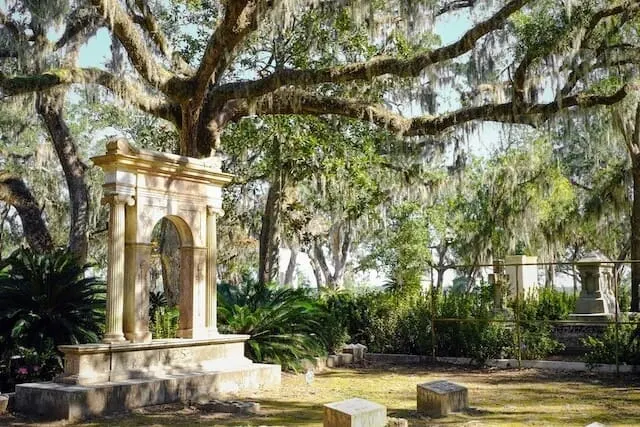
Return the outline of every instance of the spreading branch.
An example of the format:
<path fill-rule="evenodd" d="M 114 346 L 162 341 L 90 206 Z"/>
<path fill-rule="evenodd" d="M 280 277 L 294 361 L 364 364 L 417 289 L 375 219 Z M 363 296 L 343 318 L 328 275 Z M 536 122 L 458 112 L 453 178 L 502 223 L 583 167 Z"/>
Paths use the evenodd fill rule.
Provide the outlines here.
<path fill-rule="evenodd" d="M 366 80 L 387 74 L 402 77 L 417 77 L 426 67 L 458 57 L 471 50 L 479 39 L 493 31 L 500 29 L 511 15 L 531 0 L 512 0 L 491 17 L 475 26 L 464 34 L 459 40 L 446 46 L 405 59 L 390 57 L 378 57 L 369 61 L 334 67 L 313 70 L 281 69 L 276 71 L 267 77 L 253 81 L 237 82 L 222 85 L 212 91 L 210 96 L 220 102 L 232 99 L 257 97 L 269 93 L 286 86 L 304 86 L 329 82 L 338 83 L 360 80 Z"/>
<path fill-rule="evenodd" d="M 97 8 L 100 14 L 104 17 L 112 32 L 118 39 L 124 47 L 133 66 L 144 80 L 174 100 L 181 100 L 188 99 L 191 93 L 188 82 L 176 76 L 160 64 L 149 49 L 131 18 L 122 8 L 117 0 L 91 0 L 92 4 Z"/>
<path fill-rule="evenodd" d="M 74 11 L 69 18 L 65 30 L 59 39 L 55 42 L 55 50 L 61 49 L 61 48 L 81 34 L 88 32 L 100 22 L 100 18 L 96 15 L 94 10 L 87 8 L 81 8 Z"/>
<path fill-rule="evenodd" d="M 139 8 L 142 15 L 134 15 L 132 20 L 137 24 L 149 35 L 150 39 L 154 42 L 158 49 L 167 59 L 171 59 L 172 55 L 171 49 L 167 39 L 164 33 L 160 27 L 149 6 L 147 0 L 136 0 L 136 6 Z"/>
<path fill-rule="evenodd" d="M 225 57 L 230 55 L 236 47 L 251 31 L 255 29 L 258 0 L 230 0 L 226 2 L 226 11 L 223 19 L 209 39 L 202 60 L 194 78 L 196 86 L 195 95 L 196 100 L 203 99 L 212 76 L 222 61 L 226 61 Z"/>
<path fill-rule="evenodd" d="M 72 68 L 66 69 L 52 70 L 41 74 L 12 76 L 8 76 L 0 72 L 0 95 L 11 96 L 42 91 L 65 85 L 76 84 L 96 84 L 107 88 L 115 95 L 141 110 L 173 122 L 179 126 L 180 120 L 180 114 L 177 106 L 149 93 L 139 86 L 103 70 L 92 68 Z"/>
<path fill-rule="evenodd" d="M 498 104 L 488 104 L 465 108 L 438 116 L 427 115 L 413 118 L 406 118 L 390 111 L 381 106 L 371 105 L 356 101 L 313 94 L 297 90 L 282 90 L 261 99 L 251 108 L 246 101 L 229 102 L 229 108 L 233 109 L 233 114 L 229 114 L 229 118 L 235 121 L 252 113 L 265 115 L 286 114 L 309 114 L 313 115 L 334 114 L 369 121 L 379 126 L 405 136 L 428 135 L 435 135 L 455 126 L 476 120 L 491 121 L 504 123 L 536 125 L 548 119 L 560 110 L 578 106 L 585 108 L 600 105 L 611 105 L 620 101 L 627 95 L 628 89 L 626 84 L 610 95 L 590 95 L 583 93 L 565 97 L 550 103 L 523 103 L 515 113 L 513 102 Z"/>

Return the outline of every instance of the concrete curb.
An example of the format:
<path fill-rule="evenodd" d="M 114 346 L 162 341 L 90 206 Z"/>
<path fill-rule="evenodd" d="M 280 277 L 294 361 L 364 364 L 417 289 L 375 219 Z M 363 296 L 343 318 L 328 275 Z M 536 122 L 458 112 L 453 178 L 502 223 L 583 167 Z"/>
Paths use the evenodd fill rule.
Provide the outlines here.
<path fill-rule="evenodd" d="M 611 373 L 616 373 L 616 364 L 602 364 L 590 365 L 584 362 L 549 361 L 545 360 L 522 360 L 520 365 L 524 368 L 533 368 L 547 370 L 582 372 Z M 367 353 L 366 360 L 371 362 L 401 364 L 424 364 L 430 362 L 431 358 L 427 356 L 404 354 Z M 505 369 L 518 367 L 518 363 L 517 359 L 488 359 L 484 365 Z M 472 358 L 456 357 L 437 357 L 436 361 L 458 365 L 469 365 L 473 364 Z M 640 373 L 640 366 L 621 364 L 619 367 L 619 373 Z"/>

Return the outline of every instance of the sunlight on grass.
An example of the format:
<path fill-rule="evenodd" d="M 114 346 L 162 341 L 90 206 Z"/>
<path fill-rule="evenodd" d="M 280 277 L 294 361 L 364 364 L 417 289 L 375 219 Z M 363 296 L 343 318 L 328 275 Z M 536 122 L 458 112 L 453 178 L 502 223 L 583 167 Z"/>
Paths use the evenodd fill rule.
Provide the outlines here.
<path fill-rule="evenodd" d="M 640 379 L 625 377 L 618 379 L 612 376 L 598 376 L 590 374 L 563 374 L 530 370 L 476 370 L 445 366 L 423 367 L 408 367 L 386 366 L 358 369 L 337 369 L 316 375 L 312 385 L 307 385 L 303 374 L 283 374 L 281 390 L 249 394 L 241 397 L 260 402 L 263 412 L 258 416 L 244 416 L 204 413 L 181 403 L 141 409 L 131 414 L 92 421 L 83 425 L 99 427 L 114 426 L 128 427 L 145 425 L 160 426 L 170 425 L 187 426 L 196 424 L 208 426 L 219 425 L 253 426 L 264 425 L 322 426 L 322 404 L 359 396 L 386 405 L 389 416 L 407 418 L 411 426 L 458 425 L 497 426 L 520 425 L 540 425 L 584 426 L 595 421 L 610 425 L 636 425 L 640 419 Z M 416 414 L 416 384 L 437 379 L 444 379 L 468 386 L 471 409 L 465 413 L 453 414 L 446 418 L 434 420 Z"/>

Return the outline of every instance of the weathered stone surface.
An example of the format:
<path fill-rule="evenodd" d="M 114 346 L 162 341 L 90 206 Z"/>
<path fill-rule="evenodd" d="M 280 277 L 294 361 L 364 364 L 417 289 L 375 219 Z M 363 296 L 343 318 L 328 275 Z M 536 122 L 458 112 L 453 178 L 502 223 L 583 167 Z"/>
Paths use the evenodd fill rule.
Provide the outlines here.
<path fill-rule="evenodd" d="M 9 398 L 8 396 L 4 395 L 0 395 L 0 414 L 4 414 L 8 412 Z"/>
<path fill-rule="evenodd" d="M 434 418 L 443 417 L 447 416 L 450 412 L 454 412 L 462 410 L 468 407 L 468 392 L 466 388 L 460 385 L 441 380 L 417 385 L 417 408 L 418 412 Z"/>
<path fill-rule="evenodd" d="M 323 427 L 383 427 L 387 424 L 386 407 L 377 403 L 358 398 L 354 398 L 348 400 L 326 404 L 324 406 Z"/>
<path fill-rule="evenodd" d="M 194 406 L 198 409 L 205 412 L 222 413 L 245 414 L 258 414 L 260 411 L 260 404 L 256 402 L 233 401 L 215 400 L 208 401 L 195 403 Z"/>
<path fill-rule="evenodd" d="M 206 372 L 252 365 L 251 361 L 244 356 L 244 342 L 250 337 L 246 335 L 220 335 L 216 338 L 200 340 L 178 339 L 155 340 L 150 343 L 98 344 L 68 345 L 58 347 L 65 355 L 64 373 L 55 381 L 60 383 L 86 385 L 112 381 L 141 378 L 151 378 L 169 374 L 176 374 L 192 372 Z"/>
<path fill-rule="evenodd" d="M 337 356 L 339 356 L 339 362 L 340 366 L 348 365 L 349 364 L 353 363 L 353 355 L 351 354 L 345 353 L 341 353 Z"/>
<path fill-rule="evenodd" d="M 358 343 L 359 344 L 349 344 L 344 346 L 342 352 L 348 354 L 352 354 L 353 358 L 352 362 L 357 363 L 363 361 L 365 357 L 365 353 L 367 349 L 367 347 L 363 345 Z"/>
<path fill-rule="evenodd" d="M 332 368 L 339 367 L 340 365 L 340 356 L 338 355 L 329 355 L 327 358 L 326 365 L 327 367 Z"/>
<path fill-rule="evenodd" d="M 387 419 L 387 427 L 408 427 L 408 420 L 403 418 L 394 418 L 390 417 L 388 418 Z"/>
<path fill-rule="evenodd" d="M 167 375 L 161 378 L 145 379 L 135 379 L 84 386 L 80 385 L 68 385 L 50 382 L 21 384 L 16 387 L 16 411 L 38 417 L 75 421 L 91 417 L 118 413 L 140 407 L 182 401 L 193 401 L 202 396 L 221 397 L 227 394 L 233 394 L 243 391 L 277 387 L 280 383 L 280 365 L 253 364 L 243 368 L 201 373 L 187 373 L 180 375 Z"/>

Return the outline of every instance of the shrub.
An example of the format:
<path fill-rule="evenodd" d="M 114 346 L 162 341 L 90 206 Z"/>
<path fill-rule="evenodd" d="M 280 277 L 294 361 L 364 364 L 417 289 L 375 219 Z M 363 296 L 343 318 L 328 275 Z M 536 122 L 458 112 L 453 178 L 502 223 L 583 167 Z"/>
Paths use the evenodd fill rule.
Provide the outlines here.
<path fill-rule="evenodd" d="M 45 254 L 38 254 L 29 249 L 22 248 L 15 251 L 3 263 L 4 267 L 0 273 L 0 358 L 6 384 L 31 379 L 36 371 L 29 371 L 28 366 L 36 367 L 39 379 L 49 379 L 62 368 L 61 361 L 56 349 L 58 345 L 96 342 L 101 334 L 104 321 L 105 297 L 105 287 L 103 282 L 94 277 L 83 277 L 90 264 L 80 265 L 68 250 L 59 250 Z M 15 367 L 15 360 L 28 360 L 28 365 Z M 13 375 L 19 375 L 11 380 L 6 378 Z"/>
<path fill-rule="evenodd" d="M 321 334 L 322 329 L 321 320 L 324 313 L 318 300 L 310 296 L 309 291 L 301 289 L 277 288 L 273 286 L 261 285 L 255 282 L 247 282 L 239 287 L 220 286 L 218 316 L 220 331 L 228 333 L 247 334 L 251 336 L 247 343 L 247 354 L 253 360 L 259 362 L 264 361 L 281 364 L 286 369 L 297 369 L 301 360 L 312 358 L 324 352 L 325 344 Z"/>
<path fill-rule="evenodd" d="M 623 323 L 619 325 L 617 341 L 616 336 L 615 324 L 612 324 L 607 327 L 601 338 L 589 336 L 583 340 L 583 344 L 589 349 L 584 358 L 585 362 L 593 365 L 602 363 L 607 364 L 612 364 L 616 363 L 616 345 L 618 352 L 618 362 L 635 365 L 640 364 L 640 323 Z M 629 321 L 628 317 L 625 317 L 623 321 Z"/>
<path fill-rule="evenodd" d="M 151 318 L 150 327 L 154 339 L 176 338 L 179 325 L 179 315 L 180 315 L 178 307 L 158 306 L 154 311 L 154 313 L 152 320 Z"/>

